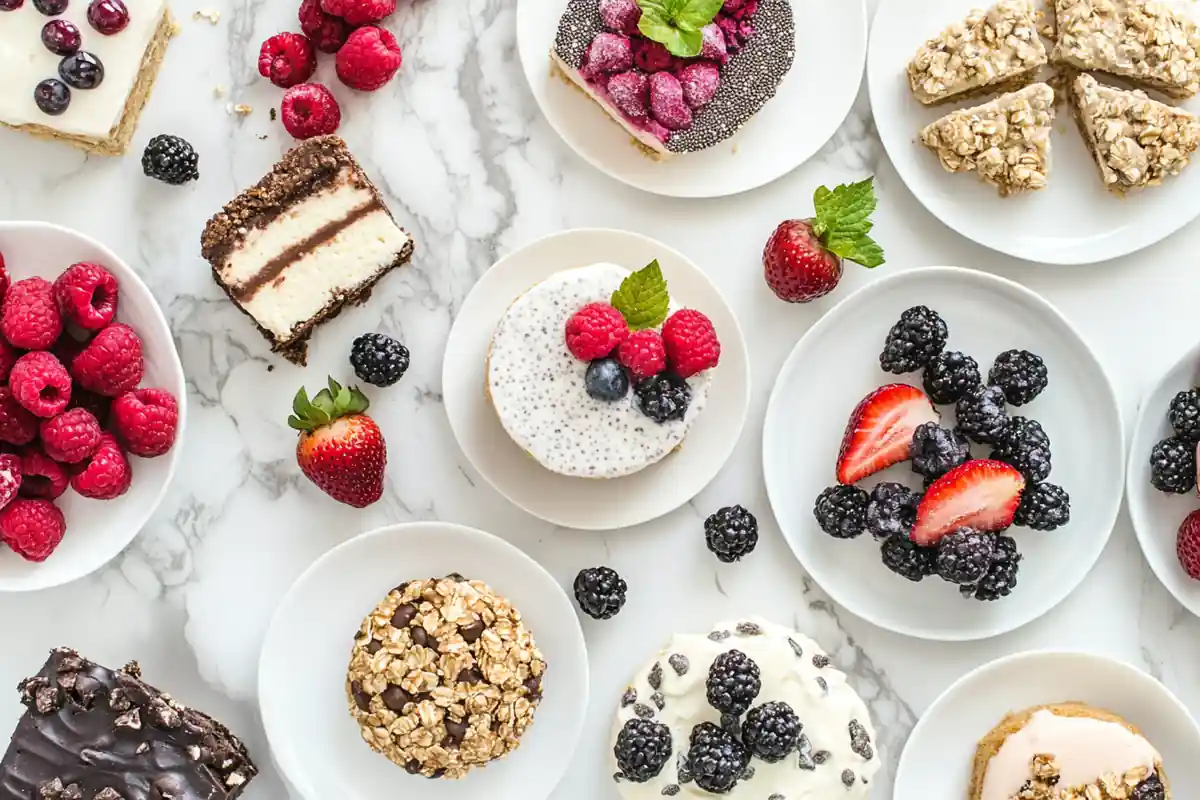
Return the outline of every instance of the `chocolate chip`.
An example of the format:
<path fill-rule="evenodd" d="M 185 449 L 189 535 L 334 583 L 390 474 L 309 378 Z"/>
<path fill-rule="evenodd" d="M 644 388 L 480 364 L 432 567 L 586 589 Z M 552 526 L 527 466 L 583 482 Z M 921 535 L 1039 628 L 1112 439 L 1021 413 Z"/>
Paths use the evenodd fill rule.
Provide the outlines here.
<path fill-rule="evenodd" d="M 417 614 L 417 607 L 411 604 L 405 604 L 398 606 L 391 619 L 391 625 L 395 628 L 407 628 L 409 624 Z"/>
<path fill-rule="evenodd" d="M 429 635 L 423 627 L 417 626 L 410 629 L 410 634 L 413 644 L 422 647 L 429 647 L 431 642 Z"/>
<path fill-rule="evenodd" d="M 646 719 L 652 718 L 654 715 L 654 711 L 648 706 L 639 703 L 634 705 L 634 713 L 639 717 Z"/>
<path fill-rule="evenodd" d="M 789 636 L 787 640 L 793 651 L 797 657 L 803 657 L 803 650 L 801 646 L 794 640 L 791 638 Z"/>
<path fill-rule="evenodd" d="M 676 784 L 667 784 L 661 791 L 661 795 L 664 796 L 672 797 L 679 794 L 681 790 L 680 786 Z"/>
<path fill-rule="evenodd" d="M 523 681 L 523 685 L 526 689 L 530 697 L 535 698 L 540 698 L 542 693 L 541 690 L 541 677 L 531 677 Z"/>
<path fill-rule="evenodd" d="M 621 698 L 620 705 L 623 708 L 633 704 L 637 701 L 637 691 L 631 687 L 626 689 Z"/>
<path fill-rule="evenodd" d="M 417 759 L 410 759 L 404 766 L 405 770 L 410 774 L 416 775 L 421 773 L 422 767 L 420 763 Z"/>
<path fill-rule="evenodd" d="M 719 630 L 710 632 L 707 636 L 708 639 L 715 642 L 721 642 L 729 638 L 731 634 L 729 631 Z"/>
<path fill-rule="evenodd" d="M 382 643 L 377 640 L 372 639 L 365 648 L 369 655 L 373 655 L 377 653 L 383 647 Z"/>
<path fill-rule="evenodd" d="M 845 769 L 841 774 L 841 782 L 848 788 L 853 786 L 856 780 L 856 775 L 851 769 Z"/>
<path fill-rule="evenodd" d="M 459 583 L 465 583 L 469 581 L 461 574 L 457 572 L 451 572 L 445 576 L 445 579 L 452 580 Z"/>
<path fill-rule="evenodd" d="M 457 683 L 477 684 L 485 682 L 483 674 L 476 666 L 461 669 L 456 678 Z"/>
<path fill-rule="evenodd" d="M 678 676 L 682 676 L 686 675 L 690 668 L 690 662 L 686 655 L 680 654 L 673 654 L 668 658 L 668 662 Z"/>
<path fill-rule="evenodd" d="M 857 719 L 850 721 L 848 728 L 850 737 L 852 751 L 868 761 L 874 757 L 874 752 L 871 743 L 870 737 L 866 729 Z"/>
<path fill-rule="evenodd" d="M 478 619 L 460 628 L 460 634 L 468 644 L 476 642 L 480 637 L 486 628 L 485 623 L 480 619 Z"/>
<path fill-rule="evenodd" d="M 446 730 L 446 742 L 456 747 L 463 741 L 468 730 L 468 726 L 466 722 L 457 722 L 446 718 L 444 723 Z"/>
<path fill-rule="evenodd" d="M 816 682 L 820 688 L 824 693 L 828 693 L 828 685 L 826 681 L 823 677 L 816 678 Z"/>
<path fill-rule="evenodd" d="M 768 800 L 786 800 L 786 798 L 783 794 L 777 793 L 772 793 L 768 798 Z"/>
<path fill-rule="evenodd" d="M 813 754 L 812 758 L 815 764 L 822 765 L 828 761 L 832 756 L 832 752 L 825 750 L 820 750 Z"/>
<path fill-rule="evenodd" d="M 663 671 L 660 663 L 656 662 L 652 667 L 647 678 L 649 684 L 653 689 L 657 690 L 661 688 L 663 675 Z"/>
<path fill-rule="evenodd" d="M 440 778 L 445 775 L 446 771 L 444 768 L 438 768 L 434 770 L 434 772 L 427 777 L 430 779 L 436 779 Z"/>
<path fill-rule="evenodd" d="M 412 701 L 412 697 L 400 687 L 394 684 L 389 684 L 387 688 L 381 693 L 380 697 L 385 706 L 390 710 L 397 713 L 401 713 L 406 705 Z"/>
<path fill-rule="evenodd" d="M 665 707 L 665 696 L 660 692 L 654 692 L 651 699 L 654 704 L 661 712 Z"/>
<path fill-rule="evenodd" d="M 358 708 L 365 712 L 369 711 L 370 705 L 370 695 L 363 691 L 361 682 L 354 680 L 351 684 L 351 692 L 354 700 Z"/>
<path fill-rule="evenodd" d="M 815 654 L 812 658 L 813 666 L 819 669 L 822 669 L 826 667 L 830 664 L 830 660 L 826 655 L 820 654 Z"/>
<path fill-rule="evenodd" d="M 761 635 L 763 631 L 759 625 L 751 622 L 742 622 L 737 624 L 736 629 L 739 634 L 748 636 Z"/>

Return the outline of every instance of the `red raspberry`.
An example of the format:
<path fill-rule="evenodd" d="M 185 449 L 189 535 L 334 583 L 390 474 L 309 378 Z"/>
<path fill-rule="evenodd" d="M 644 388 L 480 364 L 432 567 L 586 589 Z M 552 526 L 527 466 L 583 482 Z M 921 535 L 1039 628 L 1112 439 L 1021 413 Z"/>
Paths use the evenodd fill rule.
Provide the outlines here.
<path fill-rule="evenodd" d="M 19 404 L 13 395 L 11 389 L 6 386 L 0 388 L 0 441 L 15 445 L 24 445 L 30 443 L 38 436 L 40 420 Z"/>
<path fill-rule="evenodd" d="M 11 282 L 9 274 L 6 268 L 5 261 L 2 253 L 0 253 L 0 300 L 2 300 L 7 294 Z"/>
<path fill-rule="evenodd" d="M 129 453 L 147 458 L 161 455 L 169 451 L 175 442 L 178 422 L 178 408 L 176 400 L 171 393 L 163 389 L 143 388 L 121 395 L 113 402 L 112 411 L 114 432 Z"/>
<path fill-rule="evenodd" d="M 13 395 L 20 404 L 35 415 L 42 418 L 50 418 L 65 410 L 70 400 L 72 385 L 71 378 L 66 369 L 53 354 L 43 351 L 33 351 L 20 357 L 11 370 L 9 382 Z"/>
<path fill-rule="evenodd" d="M 607 303 L 596 302 L 585 305 L 567 321 L 565 330 L 566 344 L 572 355 L 581 360 L 588 361 L 609 356 L 630 333 L 624 316 L 616 308 Z"/>
<path fill-rule="evenodd" d="M 668 359 L 674 372 L 684 379 L 701 371 L 718 366 L 721 347 L 711 321 L 701 312 L 685 308 L 671 315 L 664 324 L 662 334 Z"/>
<path fill-rule="evenodd" d="M 83 262 L 72 265 L 53 283 L 55 296 L 59 308 L 66 320 L 86 330 L 93 331 L 100 329 L 111 323 L 116 314 L 118 298 L 118 283 L 112 274 L 99 264 Z"/>
<path fill-rule="evenodd" d="M 0 320 L 0 330 L 9 343 L 18 348 L 32 350 L 44 350 L 52 346 L 62 333 L 63 328 L 61 315 L 54 297 L 53 285 L 38 276 L 19 281 L 11 286 L 4 300 Z"/>
<path fill-rule="evenodd" d="M 19 494 L 26 497 L 33 497 L 52 500 L 62 495 L 69 486 L 70 478 L 64 465 L 53 459 L 40 448 L 35 445 L 30 445 L 19 453 L 22 477 Z"/>
<path fill-rule="evenodd" d="M 49 500 L 18 498 L 7 505 L 0 513 L 0 539 L 21 557 L 33 562 L 44 562 L 54 551 L 61 542 L 66 529 L 65 519 L 61 511 Z"/>
<path fill-rule="evenodd" d="M 132 476 L 129 463 L 113 434 L 105 433 L 101 435 L 100 444 L 90 458 L 82 462 L 82 468 L 76 471 L 70 482 L 75 491 L 87 498 L 103 500 L 113 499 L 125 493 L 129 488 Z"/>
<path fill-rule="evenodd" d="M 72 391 L 72 398 L 68 408 L 79 408 L 90 412 L 102 427 L 106 426 L 110 414 L 112 399 L 95 393 L 75 385 Z M 0 440 L 4 439 L 0 434 Z"/>
<path fill-rule="evenodd" d="M 272 84 L 285 89 L 306 82 L 314 73 L 317 65 L 314 45 L 305 35 L 293 33 L 281 33 L 267 39 L 261 46 L 258 62 L 259 73 L 270 80 Z"/>
<path fill-rule="evenodd" d="M 342 47 L 352 30 L 351 26 L 339 17 L 327 13 L 321 8 L 320 0 L 303 0 L 299 10 L 299 19 L 302 31 L 313 41 L 317 50 L 330 54 L 335 53 Z"/>
<path fill-rule="evenodd" d="M 0 454 L 0 508 L 7 506 L 13 499 L 17 497 L 22 480 L 21 461 L 18 455 L 11 453 Z"/>
<path fill-rule="evenodd" d="M 352 26 L 360 26 L 379 22 L 392 14 L 396 9 L 396 0 L 321 0 L 321 9 L 327 13 L 342 18 Z"/>
<path fill-rule="evenodd" d="M 5 339 L 0 339 L 0 382 L 6 381 L 10 373 L 11 369 L 21 354 L 21 352 L 8 343 Z"/>
<path fill-rule="evenodd" d="M 113 323 L 99 332 L 71 362 L 71 375 L 80 386 L 93 392 L 110 397 L 114 397 L 137 386 L 145 372 L 140 339 L 131 327 L 120 323 Z"/>
<path fill-rule="evenodd" d="M 354 31 L 336 55 L 336 73 L 340 80 L 350 88 L 362 91 L 375 91 L 388 83 L 399 69 L 402 62 L 401 50 L 391 32 L 377 27 L 363 27 Z"/>
<path fill-rule="evenodd" d="M 323 85 L 314 83 L 295 86 L 285 91 L 281 105 L 281 111 L 284 127 L 294 138 L 301 140 L 333 133 L 338 129 L 341 119 L 341 110 L 332 93 Z"/>
<path fill-rule="evenodd" d="M 656 330 L 641 330 L 632 333 L 617 348 L 617 360 L 629 370 L 636 382 L 660 373 L 666 369 L 666 353 L 663 339 Z"/>
<path fill-rule="evenodd" d="M 41 444 L 47 455 L 59 462 L 76 463 L 91 455 L 99 444 L 99 439 L 102 432 L 96 417 L 89 411 L 83 408 L 71 408 L 56 417 L 43 421 L 40 426 Z"/>

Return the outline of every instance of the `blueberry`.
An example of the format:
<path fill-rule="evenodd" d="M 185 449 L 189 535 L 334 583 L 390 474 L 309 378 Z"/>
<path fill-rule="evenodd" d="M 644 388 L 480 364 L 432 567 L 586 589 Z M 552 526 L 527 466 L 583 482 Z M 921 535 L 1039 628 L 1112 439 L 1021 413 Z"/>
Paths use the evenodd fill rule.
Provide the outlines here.
<path fill-rule="evenodd" d="M 50 52 L 60 56 L 68 56 L 77 52 L 82 42 L 81 34 L 77 26 L 67 20 L 57 19 L 46 22 L 41 31 L 41 41 Z"/>
<path fill-rule="evenodd" d="M 70 89 L 61 81 L 57 79 L 47 79 L 42 81 L 35 87 L 34 94 L 35 103 L 43 113 L 54 116 L 62 114 L 70 104 L 71 96 Z"/>
<path fill-rule="evenodd" d="M 630 384 L 628 374 L 615 358 L 604 358 L 592 361 L 588 366 L 585 376 L 585 384 L 588 394 L 594 398 L 612 402 L 624 398 L 628 392 Z"/>
<path fill-rule="evenodd" d="M 64 13 L 68 6 L 68 0 L 33 0 L 34 7 L 42 14 L 48 16 L 56 16 Z"/>
<path fill-rule="evenodd" d="M 94 55 L 86 51 L 80 51 L 63 59 L 59 66 L 59 74 L 66 83 L 73 88 L 85 90 L 93 89 L 100 85 L 104 78 L 104 68 L 100 60 Z"/>

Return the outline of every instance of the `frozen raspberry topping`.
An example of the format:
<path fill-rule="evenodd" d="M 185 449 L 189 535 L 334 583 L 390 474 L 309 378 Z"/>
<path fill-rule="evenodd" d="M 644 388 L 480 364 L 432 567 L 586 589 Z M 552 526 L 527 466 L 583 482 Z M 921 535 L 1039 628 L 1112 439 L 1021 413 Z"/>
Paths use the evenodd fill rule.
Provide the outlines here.
<path fill-rule="evenodd" d="M 599 12 L 606 27 L 610 30 L 630 35 L 638 33 L 638 23 L 642 15 L 641 9 L 637 4 L 636 0 L 599 0 Z"/>
<path fill-rule="evenodd" d="M 668 69 L 673 65 L 674 59 L 664 46 L 657 42 L 641 38 L 636 40 L 632 47 L 634 63 L 637 67 L 645 72 L 656 72 Z"/>
<path fill-rule="evenodd" d="M 720 85 L 720 70 L 716 65 L 708 62 L 698 62 L 689 65 L 680 71 L 679 78 L 683 91 L 685 101 L 691 109 L 697 110 L 708 104 L 715 95 Z"/>
<path fill-rule="evenodd" d="M 584 66 L 581 71 L 587 76 L 594 77 L 608 73 L 624 72 L 632 67 L 633 61 L 630 41 L 628 37 L 612 33 L 602 33 L 596 36 L 588 50 Z"/>
<path fill-rule="evenodd" d="M 692 120 L 691 110 L 684 98 L 683 89 L 679 79 L 669 72 L 658 72 L 650 76 L 649 84 L 650 104 L 651 111 L 655 119 L 669 130 L 679 130 L 690 127 Z"/>
<path fill-rule="evenodd" d="M 644 120 L 649 114 L 649 83 L 646 74 L 638 71 L 628 71 L 610 77 L 607 86 L 610 99 L 615 106 L 627 116 L 634 120 Z"/>
<path fill-rule="evenodd" d="M 720 27 L 714 22 L 702 28 L 703 44 L 698 58 L 716 61 L 724 65 L 728 60 L 728 54 L 725 36 Z"/>

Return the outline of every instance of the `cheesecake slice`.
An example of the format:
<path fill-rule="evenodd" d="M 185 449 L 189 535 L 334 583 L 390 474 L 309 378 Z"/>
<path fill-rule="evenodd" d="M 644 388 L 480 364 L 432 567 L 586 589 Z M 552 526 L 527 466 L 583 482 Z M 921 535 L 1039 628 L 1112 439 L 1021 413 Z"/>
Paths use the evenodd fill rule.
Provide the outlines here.
<path fill-rule="evenodd" d="M 206 226 L 201 239 L 202 256 L 210 262 L 216 282 L 271 343 L 273 349 L 295 364 L 305 364 L 308 339 L 318 325 L 338 314 L 346 305 L 363 302 L 383 275 L 409 261 L 414 247 L 411 237 L 395 222 L 377 191 L 339 137 L 327 136 L 309 139 L 287 153 L 266 177 L 228 203 Z"/>
<path fill-rule="evenodd" d="M 1032 82 L 1038 70 L 1048 62 L 1047 50 L 1039 37 L 1033 9 L 1028 0 L 1001 0 L 986 10 L 973 10 L 966 19 L 951 26 L 919 48 L 907 69 L 910 87 L 915 97 L 926 106 L 993 93 L 1018 89 Z"/>
<path fill-rule="evenodd" d="M 945 170 L 956 173 L 976 172 L 982 180 L 996 187 L 1002 197 L 1045 188 L 1049 168 L 1051 128 L 1054 118 L 1054 90 L 1046 83 L 1036 83 L 980 106 L 951 113 L 926 127 L 920 134 L 920 141 L 936 155 Z"/>
<path fill-rule="evenodd" d="M 1083 74 L 1076 79 L 1072 87 L 1072 107 L 1080 130 L 1098 168 L 1105 187 L 1121 195 L 1130 190 L 1161 184 L 1166 177 L 1177 175 L 1189 164 L 1190 157 L 1200 144 L 1200 122 L 1192 113 L 1149 98 L 1144 92 L 1124 90 L 1102 85 L 1089 75 Z"/>

